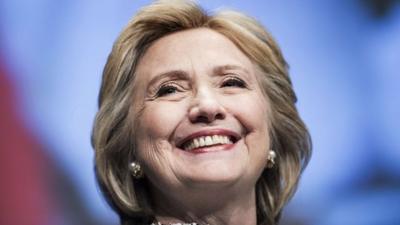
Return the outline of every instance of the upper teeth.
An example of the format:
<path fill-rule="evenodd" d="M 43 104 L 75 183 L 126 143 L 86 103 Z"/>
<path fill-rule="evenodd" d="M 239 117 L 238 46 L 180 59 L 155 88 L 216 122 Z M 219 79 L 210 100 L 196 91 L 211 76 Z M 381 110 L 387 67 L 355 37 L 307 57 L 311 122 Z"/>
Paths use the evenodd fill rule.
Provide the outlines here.
<path fill-rule="evenodd" d="M 184 150 L 188 151 L 196 148 L 213 145 L 220 144 L 232 144 L 232 142 L 229 138 L 228 136 L 216 135 L 212 135 L 214 136 L 204 136 L 195 138 L 186 143 L 184 147 Z"/>

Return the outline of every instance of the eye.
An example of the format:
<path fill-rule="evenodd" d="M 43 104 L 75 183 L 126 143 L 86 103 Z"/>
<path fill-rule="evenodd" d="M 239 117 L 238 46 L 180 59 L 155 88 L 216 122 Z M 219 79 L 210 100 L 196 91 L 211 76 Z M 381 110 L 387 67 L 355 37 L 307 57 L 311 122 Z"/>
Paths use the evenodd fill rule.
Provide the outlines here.
<path fill-rule="evenodd" d="M 161 97 L 173 94 L 179 91 L 177 87 L 175 85 L 171 84 L 166 84 L 162 86 L 158 89 L 158 90 L 156 94 L 157 97 Z"/>
<path fill-rule="evenodd" d="M 247 86 L 245 82 L 239 78 L 233 77 L 231 77 L 225 80 L 224 81 L 221 86 L 222 87 L 231 87 L 246 88 Z"/>

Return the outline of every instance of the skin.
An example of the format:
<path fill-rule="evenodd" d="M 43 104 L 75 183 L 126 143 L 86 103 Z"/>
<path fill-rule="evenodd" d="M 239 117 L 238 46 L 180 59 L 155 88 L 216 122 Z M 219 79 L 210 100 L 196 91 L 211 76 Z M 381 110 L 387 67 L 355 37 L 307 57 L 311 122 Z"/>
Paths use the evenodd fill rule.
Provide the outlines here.
<path fill-rule="evenodd" d="M 256 209 L 255 184 L 265 167 L 269 142 L 267 121 L 269 105 L 262 93 L 257 80 L 257 74 L 252 62 L 226 37 L 210 29 L 202 28 L 178 32 L 162 37 L 151 45 L 138 64 L 135 97 L 135 107 L 139 114 L 136 141 L 137 157 L 149 182 L 158 220 L 163 223 L 180 222 L 191 222 L 188 217 L 202 220 L 208 223 L 231 224 L 256 224 Z M 215 132 L 225 134 L 229 132 L 236 135 L 238 140 L 234 144 L 209 147 L 203 148 L 201 154 L 184 151 L 179 146 L 183 139 L 197 132 Z"/>

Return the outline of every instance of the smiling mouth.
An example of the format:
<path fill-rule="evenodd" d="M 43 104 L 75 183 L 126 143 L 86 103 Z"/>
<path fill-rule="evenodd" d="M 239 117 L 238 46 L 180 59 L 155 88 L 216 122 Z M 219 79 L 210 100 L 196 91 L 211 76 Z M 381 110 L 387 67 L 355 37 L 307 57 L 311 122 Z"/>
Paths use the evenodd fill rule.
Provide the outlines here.
<path fill-rule="evenodd" d="M 233 144 L 237 142 L 237 138 L 227 135 L 204 135 L 206 136 L 202 136 L 191 139 L 183 143 L 180 148 L 184 150 L 185 151 L 192 151 L 198 149 L 220 145 L 229 145 Z"/>

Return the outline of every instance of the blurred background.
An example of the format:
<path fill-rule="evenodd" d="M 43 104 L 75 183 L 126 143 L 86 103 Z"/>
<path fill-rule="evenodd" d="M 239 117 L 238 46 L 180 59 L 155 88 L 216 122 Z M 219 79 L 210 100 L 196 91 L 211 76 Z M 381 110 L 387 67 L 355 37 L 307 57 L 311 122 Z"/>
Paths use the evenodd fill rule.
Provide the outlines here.
<path fill-rule="evenodd" d="M 313 157 L 303 176 L 297 194 L 284 212 L 282 225 L 400 225 L 400 219 L 400 68 L 400 2 L 395 0 L 327 0 L 323 1 L 301 0 L 274 0 L 252 1 L 204 0 L 199 2 L 205 9 L 232 8 L 251 15 L 263 23 L 278 41 L 289 64 L 293 83 L 299 99 L 298 108 L 310 130 L 313 140 Z M 110 0 L 106 1 L 84 0 L 55 1 L 50 0 L 1 0 L 0 8 L 0 225 L 118 225 L 118 219 L 103 199 L 96 185 L 93 170 L 93 151 L 90 144 L 91 127 L 97 107 L 97 96 L 100 85 L 102 70 L 113 42 L 135 12 L 151 1 L 137 0 Z"/>

